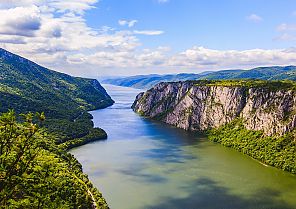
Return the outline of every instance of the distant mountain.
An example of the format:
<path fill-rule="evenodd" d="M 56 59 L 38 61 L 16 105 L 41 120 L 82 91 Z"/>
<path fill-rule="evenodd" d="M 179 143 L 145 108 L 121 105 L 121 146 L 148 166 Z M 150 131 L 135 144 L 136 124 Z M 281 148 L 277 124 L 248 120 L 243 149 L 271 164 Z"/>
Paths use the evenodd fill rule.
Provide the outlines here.
<path fill-rule="evenodd" d="M 181 81 L 190 80 L 194 80 L 198 79 L 202 76 L 198 74 L 186 74 L 166 75 L 162 75 L 153 74 L 149 75 L 140 75 L 128 77 L 119 78 L 115 78 L 102 80 L 102 83 L 110 84 L 115 85 L 129 87 L 137 88 L 142 89 L 146 89 L 150 88 L 160 82 Z"/>
<path fill-rule="evenodd" d="M 128 77 L 120 78 L 106 79 L 102 81 L 104 83 L 116 85 L 129 87 L 146 89 L 150 88 L 156 84 L 162 82 L 184 81 L 187 80 L 217 80 L 221 79 L 225 80 L 232 79 L 251 79 L 274 80 L 280 80 L 284 79 L 291 80 L 296 80 L 296 66 L 288 66 L 284 67 L 275 66 L 271 67 L 262 67 L 256 68 L 249 70 L 225 70 L 213 72 L 212 71 L 206 72 L 208 71 L 198 74 L 189 74 L 183 73 L 185 74 L 167 75 L 154 75 L 156 74 L 148 75 L 143 75 Z"/>
<path fill-rule="evenodd" d="M 39 111 L 44 111 L 47 117 L 60 118 L 68 118 L 70 119 L 78 116 L 82 111 L 107 107 L 113 103 L 113 101 L 97 80 L 73 77 L 68 75 L 50 70 L 39 65 L 31 61 L 0 48 L 0 111 L 4 112 L 10 109 L 14 109 L 18 112 Z"/>

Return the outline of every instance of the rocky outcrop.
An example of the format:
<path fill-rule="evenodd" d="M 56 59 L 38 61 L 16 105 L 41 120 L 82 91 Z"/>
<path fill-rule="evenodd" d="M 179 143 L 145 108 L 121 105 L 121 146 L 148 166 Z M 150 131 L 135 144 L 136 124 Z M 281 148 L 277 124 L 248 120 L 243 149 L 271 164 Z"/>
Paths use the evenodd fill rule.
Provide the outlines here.
<path fill-rule="evenodd" d="M 272 89 L 264 87 L 231 86 L 198 84 L 193 81 L 161 83 L 144 93 L 138 95 L 132 107 L 134 111 L 144 116 L 156 119 L 183 129 L 192 131 L 205 130 L 212 128 L 217 128 L 228 123 L 237 118 L 241 118 L 245 127 L 250 130 L 259 130 L 263 131 L 265 135 L 282 135 L 294 129 L 296 125 L 296 99 L 294 90 L 282 89 Z"/>

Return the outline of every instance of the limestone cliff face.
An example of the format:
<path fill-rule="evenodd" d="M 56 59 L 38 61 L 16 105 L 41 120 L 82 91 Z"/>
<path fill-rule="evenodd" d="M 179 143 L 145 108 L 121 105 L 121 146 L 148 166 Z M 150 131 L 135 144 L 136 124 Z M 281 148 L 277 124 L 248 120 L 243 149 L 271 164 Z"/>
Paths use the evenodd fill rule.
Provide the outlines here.
<path fill-rule="evenodd" d="M 244 121 L 244 124 L 247 129 L 263 131 L 265 135 L 281 135 L 294 129 L 296 125 L 296 99 L 295 92 L 291 90 L 287 91 L 283 90 L 271 90 L 267 88 L 259 87 L 248 88 L 241 86 L 235 87 L 233 86 L 197 85 L 193 82 L 187 81 L 183 82 L 161 83 L 144 93 L 138 95 L 132 107 L 134 111 L 144 116 L 156 119 L 183 129 L 195 131 L 198 130 L 205 130 L 211 128 L 217 128 L 239 117 Z"/>

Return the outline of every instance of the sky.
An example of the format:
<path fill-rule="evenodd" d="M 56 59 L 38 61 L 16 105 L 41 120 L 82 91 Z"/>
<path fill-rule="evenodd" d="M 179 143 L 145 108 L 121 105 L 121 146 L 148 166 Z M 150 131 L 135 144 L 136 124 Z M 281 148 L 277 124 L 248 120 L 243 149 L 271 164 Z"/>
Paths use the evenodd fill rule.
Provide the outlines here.
<path fill-rule="evenodd" d="M 0 47 L 25 57 L 35 62 L 51 69 L 77 76 L 91 77 L 145 74 L 157 73 L 162 74 L 190 72 L 197 73 L 210 70 L 239 69 L 248 69 L 260 66 L 285 65 L 296 65 L 296 5 L 295 0 L 163 0 L 16 0 L 0 0 Z"/>

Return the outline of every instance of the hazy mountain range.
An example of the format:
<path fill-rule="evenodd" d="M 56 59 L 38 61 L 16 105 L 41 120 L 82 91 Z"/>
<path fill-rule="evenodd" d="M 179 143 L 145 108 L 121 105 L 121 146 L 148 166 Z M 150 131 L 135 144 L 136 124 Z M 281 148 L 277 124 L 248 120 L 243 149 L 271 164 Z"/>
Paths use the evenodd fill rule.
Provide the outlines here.
<path fill-rule="evenodd" d="M 140 75 L 127 77 L 115 78 L 111 78 L 102 80 L 102 83 L 111 84 L 121 86 L 131 87 L 135 88 L 146 89 L 150 88 L 156 84 L 162 82 L 180 81 L 191 80 L 216 80 L 221 79 L 225 80 L 230 79 L 251 79 L 274 80 L 281 80 L 285 79 L 290 80 L 296 80 L 296 66 L 286 66 L 282 67 L 278 66 L 273 66 L 271 67 L 260 67 L 249 70 L 225 70 L 213 72 L 214 71 L 205 72 L 197 74 L 189 74 L 189 73 L 162 75 L 155 74 L 147 75 Z"/>

